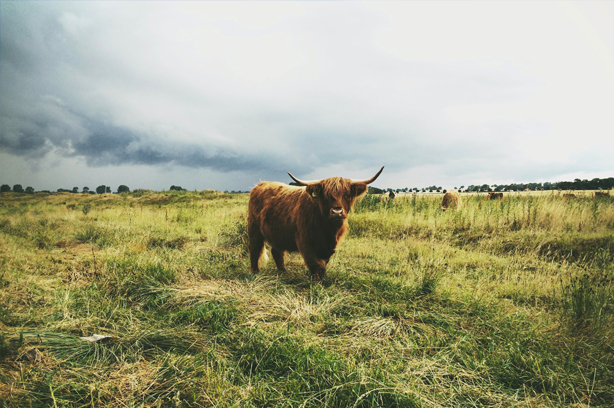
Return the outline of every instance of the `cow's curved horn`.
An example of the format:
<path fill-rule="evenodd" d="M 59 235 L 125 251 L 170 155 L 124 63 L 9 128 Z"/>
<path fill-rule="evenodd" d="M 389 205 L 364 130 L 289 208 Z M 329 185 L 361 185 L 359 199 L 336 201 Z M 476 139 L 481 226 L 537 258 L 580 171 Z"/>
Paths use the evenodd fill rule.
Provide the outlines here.
<path fill-rule="evenodd" d="M 311 181 L 303 181 L 298 179 L 288 172 L 288 175 L 297 183 L 302 186 L 308 186 L 310 185 L 319 183 L 319 180 Z"/>
<path fill-rule="evenodd" d="M 369 184 L 375 181 L 379 176 L 383 170 L 385 166 L 381 166 L 383 167 L 371 178 L 366 180 L 351 180 L 355 183 L 360 183 Z"/>

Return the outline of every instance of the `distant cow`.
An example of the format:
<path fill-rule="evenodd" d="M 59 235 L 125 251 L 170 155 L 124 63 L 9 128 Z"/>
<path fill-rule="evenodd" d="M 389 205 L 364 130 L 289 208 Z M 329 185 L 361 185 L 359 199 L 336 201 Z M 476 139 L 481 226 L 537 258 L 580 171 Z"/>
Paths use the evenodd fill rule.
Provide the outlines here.
<path fill-rule="evenodd" d="M 607 191 L 596 191 L 594 194 L 594 196 L 595 198 L 600 197 L 609 197 L 609 192 Z"/>
<path fill-rule="evenodd" d="M 317 181 L 302 181 L 287 173 L 300 187 L 274 182 L 261 182 L 251 190 L 248 211 L 248 230 L 251 271 L 256 273 L 259 269 L 258 263 L 263 254 L 265 240 L 272 247 L 271 252 L 279 271 L 285 271 L 285 251 L 300 252 L 313 280 L 319 280 L 324 277 L 327 264 L 330 258 L 335 252 L 338 243 L 346 232 L 347 226 L 347 217 L 356 199 L 367 191 L 367 185 L 375 181 L 383 170 L 383 166 L 376 175 L 366 180 L 356 181 L 339 177 L 333 177 Z"/>
<path fill-rule="evenodd" d="M 567 193 L 563 195 L 563 198 L 566 200 L 572 199 L 576 198 L 575 194 L 571 193 Z"/>
<path fill-rule="evenodd" d="M 442 210 L 445 211 L 449 208 L 457 210 L 461 208 L 462 201 L 460 196 L 458 192 L 452 191 L 444 194 L 442 201 Z"/>
<path fill-rule="evenodd" d="M 503 193 L 499 192 L 490 192 L 488 196 L 490 200 L 502 199 L 503 197 Z"/>

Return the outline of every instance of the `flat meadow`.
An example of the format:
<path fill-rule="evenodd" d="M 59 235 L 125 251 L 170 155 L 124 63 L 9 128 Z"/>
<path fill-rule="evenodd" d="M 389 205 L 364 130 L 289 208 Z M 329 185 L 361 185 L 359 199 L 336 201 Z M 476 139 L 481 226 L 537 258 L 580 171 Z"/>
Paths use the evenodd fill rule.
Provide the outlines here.
<path fill-rule="evenodd" d="M 612 407 L 614 402 L 614 195 L 595 197 L 588 192 L 567 198 L 557 191 L 540 194 L 505 194 L 503 200 L 489 200 L 481 194 L 463 195 L 462 210 L 441 212 L 441 194 L 402 195 L 392 200 L 367 194 L 349 216 L 350 231 L 338 247 L 322 282 L 312 282 L 299 254 L 287 256 L 287 273 L 278 273 L 271 259 L 259 274 L 249 274 L 246 225 L 248 195 L 207 191 L 139 192 L 97 195 L 61 193 L 0 194 L 0 400 L 4 407 Z M 98 342 L 81 339 L 96 334 L 109 336 Z"/>

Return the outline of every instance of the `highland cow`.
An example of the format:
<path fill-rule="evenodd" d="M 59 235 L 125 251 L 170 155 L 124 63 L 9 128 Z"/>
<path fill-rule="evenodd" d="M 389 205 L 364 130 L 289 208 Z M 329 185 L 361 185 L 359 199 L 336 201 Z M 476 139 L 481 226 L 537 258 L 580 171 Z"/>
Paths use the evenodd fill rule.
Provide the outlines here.
<path fill-rule="evenodd" d="M 490 192 L 488 196 L 489 199 L 491 200 L 502 199 L 503 197 L 503 193 L 499 192 Z"/>
<path fill-rule="evenodd" d="M 459 210 L 461 207 L 462 201 L 459 193 L 455 191 L 451 191 L 444 194 L 441 205 L 444 212 L 449 208 Z"/>
<path fill-rule="evenodd" d="M 367 185 L 375 181 L 384 169 L 383 166 L 376 175 L 369 179 L 357 181 L 338 177 L 333 177 L 317 181 L 302 181 L 287 173 L 300 186 L 292 186 L 275 182 L 261 182 L 252 189 L 250 194 L 248 214 L 248 229 L 251 272 L 259 271 L 259 260 L 263 256 L 265 241 L 270 245 L 273 258 L 279 271 L 285 271 L 285 252 L 300 252 L 313 280 L 319 280 L 324 277 L 327 264 L 336 250 L 338 244 L 347 230 L 347 217 L 357 198 L 367 192 Z"/>

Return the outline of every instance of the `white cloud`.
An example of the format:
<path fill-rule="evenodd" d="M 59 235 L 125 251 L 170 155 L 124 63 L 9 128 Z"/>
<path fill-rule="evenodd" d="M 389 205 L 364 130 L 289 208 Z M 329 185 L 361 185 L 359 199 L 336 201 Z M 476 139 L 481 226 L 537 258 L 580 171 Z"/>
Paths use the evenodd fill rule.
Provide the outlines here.
<path fill-rule="evenodd" d="M 285 170 L 308 179 L 334 175 L 361 177 L 386 164 L 384 180 L 392 186 L 463 184 L 459 179 L 477 177 L 493 183 L 500 179 L 526 181 L 580 171 L 614 171 L 608 158 L 595 153 L 614 150 L 614 125 L 610 118 L 614 105 L 614 31 L 610 23 L 614 18 L 614 6 L 608 3 L 514 2 L 98 2 L 3 3 L 1 34 L 2 150 L 23 160 L 41 153 L 53 151 L 57 160 L 68 160 L 86 172 L 113 172 L 114 166 L 135 169 L 129 172 L 135 180 L 164 165 L 164 175 L 180 175 L 196 186 L 195 176 L 209 169 L 236 169 L 242 172 L 213 174 L 230 189 L 247 189 L 262 177 L 285 179 Z M 95 156 L 97 147 L 103 149 L 105 160 Z M 96 142 L 93 128 L 104 136 Z M 62 158 L 61 152 L 83 158 Z M 68 177 L 58 169 L 57 178 Z"/>

